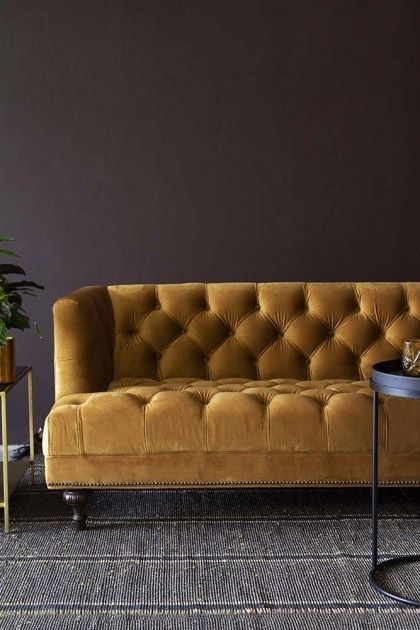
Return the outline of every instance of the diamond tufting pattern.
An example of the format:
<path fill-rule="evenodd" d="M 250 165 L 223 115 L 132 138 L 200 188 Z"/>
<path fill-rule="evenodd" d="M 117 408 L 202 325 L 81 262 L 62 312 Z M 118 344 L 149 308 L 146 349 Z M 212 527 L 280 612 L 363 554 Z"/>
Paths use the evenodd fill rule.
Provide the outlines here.
<path fill-rule="evenodd" d="M 180 285 L 138 285 L 108 287 L 115 323 L 114 378 L 142 376 L 158 380 L 177 377 L 198 377 L 210 380 L 233 377 L 253 379 L 270 379 L 278 377 L 301 379 L 347 378 L 356 380 L 368 378 L 372 364 L 380 360 L 399 358 L 401 339 L 406 336 L 420 336 L 420 292 L 416 284 L 390 283 L 262 283 L 198 284 Z"/>

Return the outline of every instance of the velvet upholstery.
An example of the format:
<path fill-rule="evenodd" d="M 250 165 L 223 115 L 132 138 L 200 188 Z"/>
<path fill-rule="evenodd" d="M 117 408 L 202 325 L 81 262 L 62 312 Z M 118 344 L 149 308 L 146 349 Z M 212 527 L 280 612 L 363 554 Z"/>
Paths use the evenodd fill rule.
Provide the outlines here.
<path fill-rule="evenodd" d="M 374 362 L 400 357 L 401 338 L 420 337 L 420 283 L 241 283 L 207 284 L 193 283 L 181 285 L 128 285 L 84 288 L 57 302 L 54 307 L 56 403 L 46 421 L 44 444 L 47 483 L 51 487 L 232 484 L 350 484 L 369 483 L 371 395 L 367 380 Z M 381 396 L 380 477 L 386 483 L 420 483 L 420 402 Z"/>

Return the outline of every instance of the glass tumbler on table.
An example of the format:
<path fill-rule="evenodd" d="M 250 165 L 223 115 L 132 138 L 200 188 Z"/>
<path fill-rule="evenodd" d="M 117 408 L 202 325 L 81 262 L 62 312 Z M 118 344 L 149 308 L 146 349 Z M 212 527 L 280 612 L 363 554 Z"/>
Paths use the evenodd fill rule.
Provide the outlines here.
<path fill-rule="evenodd" d="M 406 339 L 402 341 L 402 372 L 404 376 L 420 377 L 420 339 Z"/>

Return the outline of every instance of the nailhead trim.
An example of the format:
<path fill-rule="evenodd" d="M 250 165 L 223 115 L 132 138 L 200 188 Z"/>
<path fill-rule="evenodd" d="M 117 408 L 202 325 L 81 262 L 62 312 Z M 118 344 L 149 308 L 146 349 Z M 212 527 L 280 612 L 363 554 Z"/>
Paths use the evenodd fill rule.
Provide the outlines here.
<path fill-rule="evenodd" d="M 366 480 L 362 481 L 346 480 L 319 481 L 309 480 L 289 481 L 291 480 L 273 480 L 269 481 L 232 481 L 196 482 L 192 481 L 186 482 L 167 481 L 129 482 L 89 483 L 72 481 L 65 482 L 49 483 L 47 487 L 70 487 L 74 486 L 83 487 L 107 487 L 116 486 L 120 487 L 159 486 L 199 486 L 260 485 L 271 485 L 275 484 L 290 485 L 342 485 L 346 484 L 359 485 L 371 485 L 371 480 Z M 407 485 L 420 485 L 420 480 L 410 480 L 408 481 L 383 481 L 379 482 L 380 486 Z"/>

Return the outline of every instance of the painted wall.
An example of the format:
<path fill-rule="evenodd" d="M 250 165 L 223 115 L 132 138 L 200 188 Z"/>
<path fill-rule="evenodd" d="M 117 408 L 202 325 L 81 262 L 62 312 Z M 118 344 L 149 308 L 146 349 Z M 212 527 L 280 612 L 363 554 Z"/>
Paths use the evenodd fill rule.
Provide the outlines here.
<path fill-rule="evenodd" d="M 50 307 L 57 297 L 82 285 L 111 283 L 249 280 L 420 280 L 420 160 L 419 1 L 397 0 L 130 0 L 5 0 L 1 5 L 1 59 L 5 62 L 1 84 L 0 233 L 14 235 L 30 276 L 48 287 L 39 302 L 27 304 L 41 322 L 44 339 L 18 334 L 19 362 L 32 362 L 36 371 L 37 425 L 41 424 L 54 396 Z M 17 404 L 13 437 L 24 438 L 24 410 Z"/>

